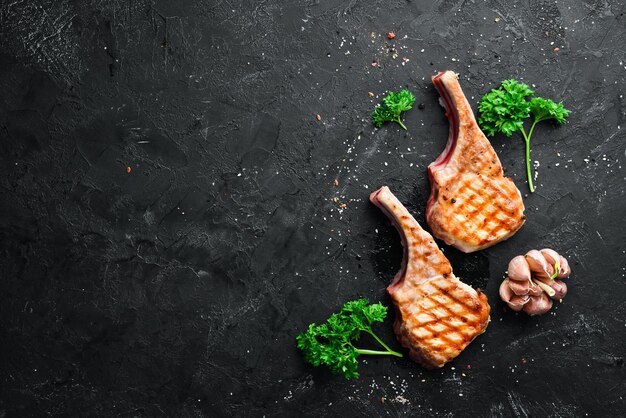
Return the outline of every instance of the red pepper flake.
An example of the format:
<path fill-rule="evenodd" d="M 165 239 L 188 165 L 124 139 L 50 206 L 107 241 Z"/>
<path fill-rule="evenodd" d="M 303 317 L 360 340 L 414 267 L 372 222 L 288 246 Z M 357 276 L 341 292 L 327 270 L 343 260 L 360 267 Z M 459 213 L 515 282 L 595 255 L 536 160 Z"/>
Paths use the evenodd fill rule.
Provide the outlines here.
<path fill-rule="evenodd" d="M 321 115 L 317 114 L 316 114 L 315 118 L 317 121 L 321 121 Z"/>
<path fill-rule="evenodd" d="M 128 165 L 126 169 L 127 173 L 128 173 L 130 174 L 132 170 L 133 169 L 129 166 Z"/>
<path fill-rule="evenodd" d="M 471 369 L 471 364 L 467 364 L 466 367 L 466 369 L 469 369 L 467 370 Z"/>
<path fill-rule="evenodd" d="M 372 92 L 368 92 L 368 96 L 370 97 L 374 97 L 376 95 Z"/>
<path fill-rule="evenodd" d="M 344 209 L 348 206 L 344 203 L 341 203 L 339 206 L 340 209 Z"/>
<path fill-rule="evenodd" d="M 522 364 L 526 364 L 527 363 L 527 359 L 523 357 L 521 360 Z"/>
<path fill-rule="evenodd" d="M 379 64 L 375 61 L 371 63 L 372 68 L 373 67 L 377 67 L 378 65 Z"/>
<path fill-rule="evenodd" d="M 558 47 L 556 47 L 553 49 L 553 53 L 554 51 L 555 53 L 560 51 L 560 48 Z"/>
<path fill-rule="evenodd" d="M 387 34 L 387 38 L 391 40 L 395 38 L 396 36 L 394 32 L 390 32 Z"/>

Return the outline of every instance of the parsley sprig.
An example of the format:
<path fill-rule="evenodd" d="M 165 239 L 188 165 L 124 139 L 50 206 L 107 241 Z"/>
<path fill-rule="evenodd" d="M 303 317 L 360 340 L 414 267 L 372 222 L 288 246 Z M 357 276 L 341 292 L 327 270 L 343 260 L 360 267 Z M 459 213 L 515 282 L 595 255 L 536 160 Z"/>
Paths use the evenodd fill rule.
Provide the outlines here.
<path fill-rule="evenodd" d="M 372 325 L 376 322 L 382 322 L 387 314 L 387 308 L 379 303 L 370 305 L 366 298 L 347 302 L 338 313 L 331 315 L 323 325 L 310 324 L 307 331 L 297 336 L 297 347 L 303 352 L 305 360 L 315 366 L 326 365 L 334 374 L 343 374 L 346 379 L 359 378 L 357 358 L 361 355 L 392 355 L 402 358 L 402 354 L 392 350 L 373 332 Z M 381 351 L 357 348 L 353 344 L 363 332 L 372 336 L 386 351 Z"/>
<path fill-rule="evenodd" d="M 407 89 L 403 89 L 397 93 L 389 92 L 383 100 L 383 102 L 375 108 L 372 117 L 372 122 L 378 129 L 386 122 L 396 122 L 405 130 L 407 130 L 400 117 L 401 113 L 411 109 L 416 99 L 414 95 Z"/>
<path fill-rule="evenodd" d="M 487 135 L 492 136 L 499 132 L 509 137 L 516 131 L 520 131 L 525 141 L 525 151 L 526 167 L 529 187 L 531 194 L 535 190 L 532 179 L 530 159 L 530 140 L 535 127 L 539 122 L 554 119 L 560 124 L 564 124 L 570 113 L 562 104 L 545 98 L 537 97 L 527 100 L 527 98 L 535 93 L 528 85 L 512 79 L 503 81 L 500 87 L 486 94 L 479 103 L 479 125 Z M 524 122 L 532 113 L 533 121 L 527 133 L 524 127 Z"/>

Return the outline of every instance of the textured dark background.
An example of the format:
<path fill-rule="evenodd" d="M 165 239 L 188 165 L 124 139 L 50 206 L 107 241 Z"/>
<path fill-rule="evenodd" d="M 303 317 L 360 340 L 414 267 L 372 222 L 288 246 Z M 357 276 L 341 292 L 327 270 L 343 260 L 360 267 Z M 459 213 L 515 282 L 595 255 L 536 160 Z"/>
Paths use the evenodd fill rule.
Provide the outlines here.
<path fill-rule="evenodd" d="M 625 414 L 626 376 L 623 361 L 626 347 L 625 228 L 625 148 L 626 8 L 623 1 L 336 1 L 84 1 L 2 1 L 0 17 L 0 416 L 462 416 L 617 416 Z M 536 87 L 539 95 L 563 101 L 573 114 L 566 126 L 542 125 L 533 137 L 532 158 L 540 162 L 536 193 L 525 199 L 528 222 L 512 239 L 480 253 L 465 256 L 446 247 L 458 276 L 485 289 L 493 309 L 491 326 L 461 356 L 441 370 L 428 372 L 406 359 L 371 358 L 361 364 L 361 380 L 349 381 L 305 364 L 293 341 L 309 322 L 322 321 L 346 301 L 362 296 L 389 304 L 385 289 L 401 261 L 398 235 L 366 197 L 377 187 L 388 184 L 424 226 L 424 207 L 429 191 L 425 168 L 444 148 L 448 127 L 429 77 L 443 68 L 456 70 L 471 103 L 505 78 L 516 77 Z M 545 316 L 533 318 L 508 312 L 497 298 L 497 288 L 511 256 L 547 246 L 566 254 L 574 268 L 566 299 Z M 368 120 L 373 107 L 386 90 L 408 86 L 425 106 L 406 113 L 407 135 L 394 124 L 375 131 Z M 526 193 L 521 138 L 492 140 L 508 173 Z M 377 330 L 397 348 L 389 320 Z M 395 41 L 386 40 L 387 31 L 396 31 Z"/>

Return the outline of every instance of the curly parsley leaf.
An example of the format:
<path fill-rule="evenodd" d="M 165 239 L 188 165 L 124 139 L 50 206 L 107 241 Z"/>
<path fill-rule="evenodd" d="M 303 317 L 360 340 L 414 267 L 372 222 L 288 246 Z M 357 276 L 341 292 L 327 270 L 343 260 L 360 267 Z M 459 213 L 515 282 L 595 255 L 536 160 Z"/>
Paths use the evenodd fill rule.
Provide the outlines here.
<path fill-rule="evenodd" d="M 407 129 L 405 125 L 402 122 L 400 117 L 402 112 L 406 111 L 411 109 L 416 99 L 414 95 L 407 89 L 403 89 L 397 93 L 391 92 L 388 93 L 381 104 L 376 107 L 372 115 L 372 123 L 378 128 L 380 128 L 384 122 L 397 122 L 403 129 Z"/>
<path fill-rule="evenodd" d="M 556 103 L 551 100 L 538 97 L 526 100 L 535 93 L 528 85 L 512 79 L 503 81 L 499 87 L 484 95 L 478 106 L 480 114 L 478 122 L 482 130 L 490 137 L 500 132 L 508 137 L 519 130 L 525 141 L 525 154 L 527 175 L 530 192 L 534 192 L 534 187 L 532 179 L 530 160 L 530 139 L 537 123 L 546 120 L 555 119 L 560 125 L 565 122 L 571 112 L 560 103 Z M 527 135 L 523 122 L 532 114 L 534 119 Z"/>
<path fill-rule="evenodd" d="M 372 115 L 372 122 L 377 128 L 381 127 L 383 123 L 390 121 L 396 121 L 395 116 L 388 107 L 382 104 L 377 106 L 374 111 Z"/>
<path fill-rule="evenodd" d="M 534 115 L 536 123 L 540 121 L 554 119 L 560 124 L 564 124 L 571 112 L 569 110 L 565 109 L 562 103 L 556 103 L 551 100 L 538 97 L 530 100 L 530 112 Z"/>
<path fill-rule="evenodd" d="M 530 110 L 530 104 L 525 98 L 535 93 L 526 84 L 518 82 L 514 80 L 505 80 L 498 89 L 494 89 L 483 97 L 479 105 L 480 116 L 479 119 L 479 125 L 490 137 L 500 132 L 509 137 L 515 132 L 523 128 L 523 121 L 529 116 Z"/>
<path fill-rule="evenodd" d="M 376 322 L 382 322 L 387 314 L 387 308 L 379 303 L 370 305 L 366 298 L 345 303 L 338 313 L 331 315 L 325 323 L 320 325 L 310 324 L 307 331 L 297 336 L 297 347 L 303 352 L 305 360 L 315 366 L 325 365 L 334 373 L 343 375 L 347 379 L 359 378 L 357 358 L 361 355 L 390 355 L 402 357 L 400 353 L 391 350 L 372 330 L 372 325 Z M 358 340 L 362 332 L 370 334 L 386 351 L 380 351 L 357 348 L 352 343 Z"/>

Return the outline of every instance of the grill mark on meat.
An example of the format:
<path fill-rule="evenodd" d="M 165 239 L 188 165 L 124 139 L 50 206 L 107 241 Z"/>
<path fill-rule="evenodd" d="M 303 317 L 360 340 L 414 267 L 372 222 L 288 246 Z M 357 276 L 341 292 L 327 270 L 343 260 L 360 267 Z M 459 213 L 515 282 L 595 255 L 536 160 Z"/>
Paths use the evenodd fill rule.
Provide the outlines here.
<path fill-rule="evenodd" d="M 430 368 L 440 367 L 457 356 L 474 338 L 485 330 L 489 321 L 489 307 L 486 296 L 481 291 L 476 291 L 455 277 L 449 262 L 427 232 L 425 232 L 386 186 L 370 195 L 370 200 L 379 207 L 389 217 L 400 233 L 404 248 L 404 257 L 402 267 L 387 290 L 397 309 L 394 330 L 399 341 L 408 349 L 411 358 L 425 367 Z"/>
<path fill-rule="evenodd" d="M 495 198 L 500 189 L 498 189 L 494 194 L 490 188 L 494 186 L 489 183 L 485 183 L 484 180 L 481 184 L 482 188 L 477 188 L 471 187 L 474 183 L 467 185 L 468 189 L 472 191 L 476 196 L 482 197 L 481 194 L 483 191 L 488 194 L 489 199 L 485 199 L 483 205 L 491 204 L 491 205 L 505 213 L 508 213 L 505 203 Z"/>
<path fill-rule="evenodd" d="M 505 204 L 496 198 L 498 191 L 492 189 L 488 183 L 482 183 L 484 188 L 479 188 L 476 183 L 465 182 L 461 186 L 455 200 L 460 203 L 456 206 L 456 211 L 447 211 L 445 217 L 448 224 L 452 225 L 451 230 L 457 235 L 470 237 L 478 231 L 483 233 L 481 235 L 486 239 L 492 236 L 497 236 L 500 231 L 505 230 L 511 226 L 511 210 Z M 461 213 L 465 213 L 465 218 L 463 223 L 457 222 L 454 217 Z M 483 214 L 483 218 L 479 219 L 479 214 Z M 486 226 L 491 222 L 493 223 L 491 227 Z"/>
<path fill-rule="evenodd" d="M 433 82 L 440 95 L 450 122 L 449 137 L 446 147 L 442 153 L 428 168 L 429 177 L 431 184 L 431 192 L 426 211 L 426 219 L 435 236 L 465 252 L 471 252 L 485 248 L 509 237 L 517 231 L 524 223 L 524 207 L 519 190 L 515 186 L 511 179 L 504 177 L 502 167 L 495 151 L 476 123 L 472 110 L 460 87 L 456 74 L 446 70 L 433 78 Z"/>
<path fill-rule="evenodd" d="M 425 326 L 433 322 L 438 322 L 451 319 L 460 318 L 455 312 L 448 308 L 446 304 L 441 302 L 429 295 L 423 295 L 424 298 L 429 300 L 432 304 L 427 305 L 430 307 L 434 307 L 435 312 L 438 309 L 444 310 L 449 314 L 446 316 L 440 317 L 435 314 L 431 313 L 429 314 L 434 318 L 428 322 L 422 322 L 421 325 Z M 453 298 L 445 297 L 444 300 L 449 302 L 463 304 L 462 302 L 457 299 Z M 467 318 L 463 317 L 465 321 L 461 320 L 463 322 L 467 322 Z M 446 294 L 445 291 L 442 293 Z M 424 306 L 422 303 L 422 307 Z"/>
<path fill-rule="evenodd" d="M 476 303 L 472 303 L 470 302 L 475 302 L 471 299 L 463 299 L 459 298 L 447 291 L 447 289 L 444 289 L 438 286 L 442 291 L 451 301 L 456 303 L 465 307 L 470 311 L 475 311 L 480 310 L 481 307 L 477 304 Z"/>
<path fill-rule="evenodd" d="M 438 331 L 432 328 L 433 323 L 434 324 L 440 325 L 453 332 L 451 334 L 455 333 L 459 335 L 462 343 L 466 342 L 470 336 L 459 326 L 454 326 L 451 322 L 456 319 L 464 324 L 468 322 L 467 318 L 460 316 L 455 313 L 444 304 L 440 303 L 429 296 L 425 296 L 430 300 L 435 302 L 436 308 L 444 310 L 448 313 L 448 316 L 440 317 L 435 316 L 429 321 L 420 323 L 419 326 L 427 328 L 431 333 L 432 336 L 438 338 L 447 340 L 450 345 L 457 345 L 459 338 L 452 339 L 445 334 L 442 330 Z"/>

